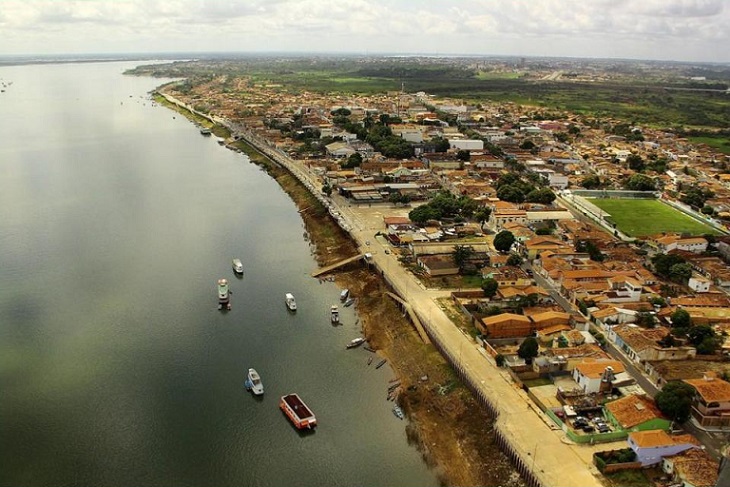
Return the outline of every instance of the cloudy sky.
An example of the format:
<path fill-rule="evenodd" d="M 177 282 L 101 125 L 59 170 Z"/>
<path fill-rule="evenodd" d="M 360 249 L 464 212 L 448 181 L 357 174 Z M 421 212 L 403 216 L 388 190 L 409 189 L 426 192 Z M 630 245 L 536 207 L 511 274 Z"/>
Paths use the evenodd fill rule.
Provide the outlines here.
<path fill-rule="evenodd" d="M 419 53 L 597 57 L 730 62 L 730 0 L 73 0 L 0 0 L 0 55 L 222 51 L 263 52 L 345 52 L 361 54 L 390 53 Z"/>

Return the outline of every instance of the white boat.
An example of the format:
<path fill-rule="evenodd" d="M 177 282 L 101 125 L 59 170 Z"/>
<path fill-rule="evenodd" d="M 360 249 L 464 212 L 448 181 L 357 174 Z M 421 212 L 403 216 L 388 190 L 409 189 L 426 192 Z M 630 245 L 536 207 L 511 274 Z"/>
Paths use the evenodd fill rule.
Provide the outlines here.
<path fill-rule="evenodd" d="M 339 323 L 339 311 L 337 306 L 332 304 L 331 309 L 331 322 L 334 323 Z"/>
<path fill-rule="evenodd" d="M 296 311 L 297 309 L 297 305 L 294 296 L 290 293 L 286 293 L 285 296 L 285 301 L 287 306 L 290 311 Z"/>
<path fill-rule="evenodd" d="M 249 368 L 248 371 L 247 379 L 245 383 L 247 390 L 251 390 L 255 395 L 264 395 L 264 388 L 260 377 L 256 370 L 252 368 Z"/>
<path fill-rule="evenodd" d="M 350 343 L 345 347 L 348 349 L 355 348 L 361 345 L 365 342 L 365 338 L 362 337 L 358 337 L 350 341 Z"/>
<path fill-rule="evenodd" d="M 232 260 L 232 267 L 235 273 L 238 274 L 243 274 L 244 270 L 243 265 L 240 259 L 236 258 Z"/>
<path fill-rule="evenodd" d="M 340 294 L 340 301 L 344 302 L 345 301 L 348 299 L 349 295 L 349 289 L 344 289 Z"/>
<path fill-rule="evenodd" d="M 230 293 L 228 285 L 228 281 L 225 279 L 219 279 L 217 283 L 218 285 L 218 291 L 219 309 L 224 309 L 231 310 Z"/>

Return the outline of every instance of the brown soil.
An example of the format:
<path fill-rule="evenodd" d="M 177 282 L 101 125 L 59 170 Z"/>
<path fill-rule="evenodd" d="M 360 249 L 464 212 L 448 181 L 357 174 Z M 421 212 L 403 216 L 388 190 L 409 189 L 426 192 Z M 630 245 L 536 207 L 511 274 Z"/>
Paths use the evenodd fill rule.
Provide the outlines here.
<path fill-rule="evenodd" d="M 378 274 L 358 264 L 354 264 L 332 274 L 340 287 L 350 289 L 352 294 L 358 297 L 356 305 L 365 336 L 370 346 L 389 361 L 401 384 L 397 400 L 410 420 L 406 427 L 408 439 L 421 453 L 426 463 L 437 469 L 442 485 L 477 486 L 518 484 L 519 480 L 510 462 L 494 443 L 491 417 L 477 404 L 469 390 L 461 384 L 451 368 L 433 346 L 424 344 L 408 319 L 404 317 L 396 303 L 384 293 L 390 290 Z M 287 172 L 269 165 L 267 170 L 299 206 L 314 254 L 320 266 L 328 265 L 358 253 L 357 245 L 330 217 L 325 208 Z M 383 396 L 385 401 L 388 393 L 384 389 Z"/>

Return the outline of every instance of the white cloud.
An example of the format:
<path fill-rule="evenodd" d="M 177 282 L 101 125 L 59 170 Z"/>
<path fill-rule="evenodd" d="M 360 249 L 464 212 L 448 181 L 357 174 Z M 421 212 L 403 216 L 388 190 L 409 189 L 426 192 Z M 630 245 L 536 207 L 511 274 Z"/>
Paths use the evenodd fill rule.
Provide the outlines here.
<path fill-rule="evenodd" d="M 605 56 L 730 61 L 730 54 L 719 46 L 730 46 L 730 10 L 724 0 L 518 0 L 496 2 L 492 0 L 431 1 L 407 0 L 87 0 L 1 0 L 0 5 L 0 28 L 3 35 L 0 54 L 29 53 L 152 51 L 232 51 L 285 51 L 410 52 L 601 57 Z"/>

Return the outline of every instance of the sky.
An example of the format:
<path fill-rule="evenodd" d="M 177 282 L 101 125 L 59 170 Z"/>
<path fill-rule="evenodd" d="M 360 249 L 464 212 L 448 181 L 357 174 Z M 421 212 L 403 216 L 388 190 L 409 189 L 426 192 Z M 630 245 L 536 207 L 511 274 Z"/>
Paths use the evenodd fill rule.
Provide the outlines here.
<path fill-rule="evenodd" d="M 268 52 L 444 54 L 585 57 L 717 62 L 730 62 L 730 0 L 0 0 L 0 55 L 79 54 L 187 52 L 231 52 L 264 53 Z"/>

